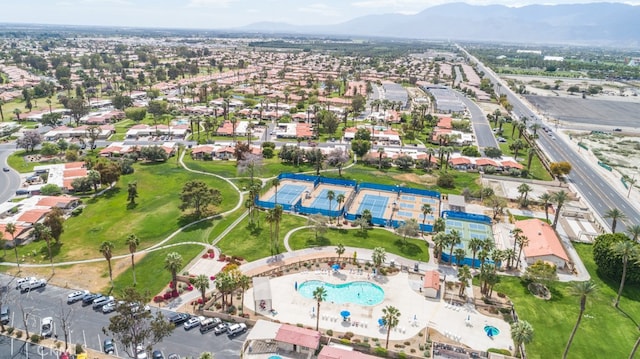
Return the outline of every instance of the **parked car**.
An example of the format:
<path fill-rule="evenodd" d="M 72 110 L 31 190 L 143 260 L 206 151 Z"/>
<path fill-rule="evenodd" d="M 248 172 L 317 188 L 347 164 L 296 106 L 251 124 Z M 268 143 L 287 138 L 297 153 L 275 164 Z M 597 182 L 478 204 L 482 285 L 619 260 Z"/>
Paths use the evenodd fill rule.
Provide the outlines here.
<path fill-rule="evenodd" d="M 44 279 L 35 279 L 25 283 L 23 283 L 20 288 L 22 293 L 31 291 L 35 289 L 42 288 L 46 286 L 46 280 Z"/>
<path fill-rule="evenodd" d="M 241 334 L 247 331 L 247 327 L 245 323 L 237 323 L 230 325 L 228 328 L 227 333 L 229 337 L 233 337 Z"/>
<path fill-rule="evenodd" d="M 3 304 L 0 308 L 0 322 L 2 322 L 2 324 L 8 324 L 10 321 L 10 310 L 8 306 L 4 305 Z"/>
<path fill-rule="evenodd" d="M 174 313 L 168 318 L 171 323 L 172 323 L 176 326 L 177 326 L 183 323 L 189 319 L 190 315 L 186 313 Z"/>
<path fill-rule="evenodd" d="M 100 309 L 106 304 L 114 300 L 115 299 L 111 296 L 106 296 L 108 297 L 103 296 L 99 298 L 98 298 L 93 301 L 93 306 L 91 307 L 95 310 L 99 310 Z"/>
<path fill-rule="evenodd" d="M 102 310 L 103 314 L 107 314 L 112 312 L 115 311 L 117 303 L 113 300 L 108 302 L 102 306 Z"/>
<path fill-rule="evenodd" d="M 69 294 L 67 298 L 67 302 L 68 304 L 72 304 L 83 299 L 83 297 L 87 294 L 89 294 L 89 291 L 85 290 L 81 290 L 83 291 L 76 291 L 72 293 Z"/>
<path fill-rule="evenodd" d="M 173 353 L 172 354 L 168 354 L 170 355 L 166 358 L 169 359 L 181 359 L 180 355 Z"/>
<path fill-rule="evenodd" d="M 154 350 L 152 354 L 152 359 L 164 359 L 164 356 L 161 351 L 157 350 Z"/>
<path fill-rule="evenodd" d="M 104 353 L 109 354 L 114 354 L 115 350 L 115 346 L 113 340 L 113 339 L 108 338 L 104 340 L 103 345 L 103 349 Z"/>
<path fill-rule="evenodd" d="M 36 279 L 35 277 L 27 277 L 25 278 L 21 278 L 17 280 L 16 285 L 16 289 L 21 289 L 22 285 Z"/>
<path fill-rule="evenodd" d="M 138 345 L 136 348 L 136 359 L 147 359 L 148 357 L 146 350 L 143 345 Z"/>
<path fill-rule="evenodd" d="M 3 167 L 3 171 L 5 172 L 9 172 L 11 170 L 7 167 Z"/>
<path fill-rule="evenodd" d="M 219 335 L 224 333 L 227 332 L 229 325 L 228 323 L 224 322 L 220 323 L 214 328 L 214 333 L 215 335 Z"/>
<path fill-rule="evenodd" d="M 200 318 L 196 317 L 192 317 L 183 323 L 185 324 L 183 325 L 185 330 L 189 330 L 195 328 L 195 327 L 199 327 L 201 323 Z"/>
<path fill-rule="evenodd" d="M 92 304 L 94 300 L 103 296 L 100 294 L 87 293 L 89 294 L 85 294 L 82 299 L 83 305 L 84 306 L 86 306 Z"/>
<path fill-rule="evenodd" d="M 51 317 L 44 317 L 46 318 L 42 318 L 41 327 L 41 337 L 45 338 L 50 337 L 52 336 L 53 328 L 53 318 Z"/>
<path fill-rule="evenodd" d="M 221 323 L 221 320 L 218 318 L 208 318 L 201 322 L 201 325 L 199 329 L 201 333 L 205 333 L 214 329 L 217 325 Z"/>

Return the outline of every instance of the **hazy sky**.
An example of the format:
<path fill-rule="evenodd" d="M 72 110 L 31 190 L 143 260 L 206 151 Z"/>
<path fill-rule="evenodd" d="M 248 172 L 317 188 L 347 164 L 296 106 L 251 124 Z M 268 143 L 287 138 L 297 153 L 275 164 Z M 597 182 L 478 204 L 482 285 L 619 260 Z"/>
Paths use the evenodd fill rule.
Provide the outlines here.
<path fill-rule="evenodd" d="M 445 0 L 0 0 L 0 22 L 93 25 L 133 26 L 144 27 L 205 28 L 214 29 L 235 27 L 261 21 L 287 22 L 293 24 L 330 24 L 342 22 L 358 16 L 372 14 L 395 13 L 413 14 L 432 6 L 452 2 Z M 501 4 L 511 6 L 520 6 L 542 2 L 533 0 L 470 0 L 465 2 L 473 4 Z M 546 4 L 556 4 L 594 1 L 558 0 L 541 1 Z M 640 0 L 625 1 L 607 0 L 609 2 L 622 2 L 632 4 L 640 4 Z"/>

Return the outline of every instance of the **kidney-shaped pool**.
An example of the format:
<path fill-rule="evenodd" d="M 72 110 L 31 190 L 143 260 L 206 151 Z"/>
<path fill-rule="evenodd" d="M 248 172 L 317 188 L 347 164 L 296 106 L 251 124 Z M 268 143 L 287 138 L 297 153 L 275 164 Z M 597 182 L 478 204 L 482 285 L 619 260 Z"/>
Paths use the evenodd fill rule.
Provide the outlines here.
<path fill-rule="evenodd" d="M 333 284 L 317 280 L 312 280 L 301 283 L 298 287 L 298 292 L 303 296 L 307 298 L 314 299 L 313 292 L 319 287 L 324 287 L 327 294 L 325 301 L 339 304 L 346 303 L 352 303 L 365 306 L 369 306 L 376 305 L 382 302 L 384 298 L 384 290 L 379 286 L 370 282 L 360 281 L 338 284 Z"/>

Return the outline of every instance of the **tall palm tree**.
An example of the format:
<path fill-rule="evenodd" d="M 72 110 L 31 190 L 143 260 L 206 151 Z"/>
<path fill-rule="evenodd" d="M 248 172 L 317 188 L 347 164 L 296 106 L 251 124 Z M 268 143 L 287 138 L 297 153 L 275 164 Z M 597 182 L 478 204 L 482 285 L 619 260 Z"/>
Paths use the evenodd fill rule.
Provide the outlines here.
<path fill-rule="evenodd" d="M 278 203 L 277 198 L 278 187 L 280 184 L 280 179 L 277 177 L 276 177 L 271 180 L 271 184 L 275 187 L 275 205 L 279 204 Z"/>
<path fill-rule="evenodd" d="M 243 274 L 237 278 L 237 284 L 238 286 L 241 290 L 241 302 L 244 303 L 244 296 L 245 292 L 249 287 L 251 283 L 251 277 Z M 241 309 L 241 313 L 244 313 L 244 305 L 243 303 L 240 307 Z"/>
<path fill-rule="evenodd" d="M 438 262 L 441 260 L 444 247 L 446 246 L 449 240 L 449 234 L 448 234 L 444 232 L 439 232 L 433 237 L 434 247 L 434 256 Z"/>
<path fill-rule="evenodd" d="M 385 152 L 384 148 L 380 146 L 377 150 L 378 154 L 378 170 L 381 170 L 382 163 L 382 159 Z"/>
<path fill-rule="evenodd" d="M 483 241 L 481 239 L 477 238 L 471 238 L 468 243 L 468 247 L 472 252 L 472 269 L 475 269 L 475 265 L 476 255 L 478 251 L 482 248 Z"/>
<path fill-rule="evenodd" d="M 585 281 L 583 282 L 575 282 L 570 289 L 572 295 L 580 297 L 580 309 L 578 317 L 574 327 L 570 335 L 568 342 L 564 351 L 562 359 L 566 359 L 573 340 L 580 323 L 585 310 L 586 305 L 586 301 L 589 295 L 596 291 L 596 286 L 593 282 L 589 281 Z"/>
<path fill-rule="evenodd" d="M 6 224 L 5 229 L 6 232 L 10 234 L 15 254 L 17 266 L 18 268 L 18 272 L 20 272 L 20 263 L 17 248 L 17 243 L 15 238 L 15 234 L 17 230 L 17 228 L 14 223 L 10 222 L 11 223 Z"/>
<path fill-rule="evenodd" d="M 639 236 L 640 236 L 640 225 L 632 225 L 627 227 L 627 233 L 631 238 L 635 243 L 637 241 Z"/>
<path fill-rule="evenodd" d="M 275 210 L 273 209 L 269 209 L 266 214 L 265 219 L 266 222 L 269 223 L 270 235 L 270 250 L 271 256 L 275 254 L 273 243 L 274 245 L 274 234 L 275 214 Z"/>
<path fill-rule="evenodd" d="M 114 244 L 110 241 L 105 241 L 100 244 L 99 250 L 102 254 L 106 260 L 108 264 L 109 275 L 111 284 L 113 287 L 112 268 L 111 259 L 113 255 Z"/>
<path fill-rule="evenodd" d="M 317 331 L 319 327 L 320 309 L 321 302 L 325 301 L 327 297 L 327 293 L 325 288 L 321 286 L 318 286 L 313 292 L 313 296 L 317 303 L 317 309 L 316 313 L 317 317 L 316 322 L 316 331 Z"/>
<path fill-rule="evenodd" d="M 134 255 L 139 245 L 139 239 L 135 234 L 131 233 L 126 239 L 126 243 L 130 252 L 131 256 L 131 260 L 133 276 L 133 285 L 135 286 L 137 285 L 135 269 L 135 264 Z"/>
<path fill-rule="evenodd" d="M 530 169 L 533 159 L 536 154 L 536 151 L 535 147 L 530 147 L 527 152 L 527 170 L 530 171 Z"/>
<path fill-rule="evenodd" d="M 512 263 L 512 262 L 515 258 L 515 252 L 512 248 L 508 248 L 503 251 L 504 256 L 507 260 L 507 269 L 511 269 Z"/>
<path fill-rule="evenodd" d="M 463 266 L 458 268 L 458 279 L 461 283 L 459 292 L 459 296 L 463 297 L 465 289 L 467 287 L 468 283 L 473 277 L 470 268 L 466 265 Z"/>
<path fill-rule="evenodd" d="M 175 252 L 169 252 L 165 258 L 164 264 L 164 268 L 170 272 L 172 276 L 173 290 L 175 292 L 177 292 L 177 273 L 182 267 L 183 258 L 179 253 Z"/>
<path fill-rule="evenodd" d="M 326 195 L 326 197 L 329 201 L 329 222 L 331 225 L 332 218 L 331 214 L 332 210 L 332 203 L 335 197 L 335 193 L 333 190 L 329 190 Z"/>
<path fill-rule="evenodd" d="M 616 255 L 621 257 L 623 266 L 622 271 L 622 275 L 616 299 L 613 305 L 617 308 L 619 304 L 620 297 L 624 287 L 627 271 L 628 264 L 629 260 L 635 261 L 638 259 L 639 251 L 635 241 L 624 240 L 620 242 L 613 244 L 612 248 L 612 252 Z"/>
<path fill-rule="evenodd" d="M 454 251 L 454 256 L 456 260 L 456 264 L 459 268 L 462 261 L 463 261 L 466 256 L 466 251 L 462 248 L 456 248 Z"/>
<path fill-rule="evenodd" d="M 423 215 L 423 219 L 422 222 L 423 226 L 422 230 L 422 234 L 424 237 L 424 228 L 426 220 L 426 216 L 432 213 L 432 209 L 431 205 L 427 203 L 428 204 L 423 204 L 421 208 L 421 211 Z"/>
<path fill-rule="evenodd" d="M 380 268 L 385 261 L 386 259 L 386 252 L 385 248 L 381 247 L 375 247 L 372 254 L 372 260 L 376 269 L 376 274 L 378 274 Z"/>
<path fill-rule="evenodd" d="M 338 206 L 337 210 L 340 211 L 341 207 L 341 205 L 346 199 L 345 195 L 342 193 L 341 193 L 336 196 L 336 199 Z M 340 219 L 337 219 L 338 223 L 339 226 L 340 224 Z"/>
<path fill-rule="evenodd" d="M 622 221 L 623 220 L 627 218 L 627 217 L 620 209 L 616 208 L 612 208 L 607 211 L 604 216 L 606 218 L 610 218 L 612 222 L 611 227 L 612 234 L 613 233 L 615 233 L 618 220 Z"/>
<path fill-rule="evenodd" d="M 543 202 L 545 213 L 546 221 L 549 222 L 549 205 L 553 200 L 553 196 L 546 192 L 541 195 L 540 194 L 539 200 Z"/>
<path fill-rule="evenodd" d="M 340 258 L 343 253 L 344 255 L 345 249 L 345 248 L 343 244 L 341 243 L 339 243 L 335 249 L 335 250 L 338 255 L 338 261 L 340 261 Z"/>
<path fill-rule="evenodd" d="M 522 205 L 526 206 L 526 205 L 528 201 L 528 194 L 533 190 L 527 183 L 523 183 L 517 187 L 517 189 L 520 194 L 520 201 Z"/>
<path fill-rule="evenodd" d="M 210 286 L 210 282 L 209 278 L 205 275 L 201 274 L 199 275 L 193 279 L 193 284 L 195 288 L 199 290 L 201 294 L 202 304 L 204 305 L 206 302 L 206 291 L 208 290 Z"/>
<path fill-rule="evenodd" d="M 527 236 L 523 235 L 520 235 L 516 240 L 517 243 L 519 248 L 518 254 L 516 258 L 516 270 L 519 268 L 520 260 L 523 249 L 525 247 L 529 244 L 529 240 Z"/>
<path fill-rule="evenodd" d="M 282 219 L 283 213 L 283 207 L 277 204 L 273 210 L 274 230 L 274 246 L 275 254 L 279 254 L 279 239 L 280 223 Z"/>
<path fill-rule="evenodd" d="M 560 216 L 561 209 L 564 204 L 568 199 L 568 193 L 563 190 L 553 193 L 552 198 L 553 200 L 556 204 L 556 210 L 552 227 L 555 229 Z"/>
<path fill-rule="evenodd" d="M 521 320 L 519 320 L 511 324 L 511 337 L 514 343 L 515 349 L 514 355 L 520 357 L 522 356 L 521 345 L 530 343 L 533 339 L 534 330 L 529 322 Z"/>
<path fill-rule="evenodd" d="M 460 234 L 461 233 L 456 230 L 452 230 L 449 234 L 449 239 L 447 244 L 449 245 L 449 264 L 452 265 L 453 261 L 453 251 L 455 246 L 460 244 L 462 240 Z"/>
<path fill-rule="evenodd" d="M 385 324 L 387 331 L 387 333 L 385 349 L 388 349 L 389 339 L 391 331 L 399 324 L 399 319 L 401 315 L 400 311 L 396 308 L 392 306 L 388 306 L 382 309 L 383 314 L 382 318 Z"/>

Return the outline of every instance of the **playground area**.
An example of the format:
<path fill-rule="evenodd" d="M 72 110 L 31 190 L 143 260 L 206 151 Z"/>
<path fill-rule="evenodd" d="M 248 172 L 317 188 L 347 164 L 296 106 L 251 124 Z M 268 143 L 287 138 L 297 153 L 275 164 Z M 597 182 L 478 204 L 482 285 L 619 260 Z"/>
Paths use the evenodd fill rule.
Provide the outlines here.
<path fill-rule="evenodd" d="M 443 218 L 445 218 L 445 233 L 451 233 L 454 229 L 460 233 L 461 243 L 455 246 L 453 250 L 460 248 L 464 249 L 466 253 L 466 257 L 461 261 L 460 265 L 472 265 L 473 258 L 473 254 L 469 246 L 470 239 L 478 239 L 482 240 L 489 239 L 494 242 L 493 232 L 490 218 L 482 215 L 474 215 L 465 213 L 444 211 Z M 447 251 L 443 251 L 442 255 L 442 259 L 447 262 L 449 261 L 449 255 Z M 475 263 L 476 268 L 480 266 L 480 260 L 476 258 Z M 452 261 L 457 261 L 454 257 Z"/>
<path fill-rule="evenodd" d="M 355 193 L 355 187 L 343 186 L 334 184 L 320 183 L 317 187 L 310 192 L 305 192 L 301 202 L 301 206 L 330 211 L 342 211 L 348 199 Z M 334 196 L 331 202 L 328 198 L 329 191 L 333 191 Z M 342 203 L 338 203 L 338 198 L 341 194 L 345 197 Z"/>

